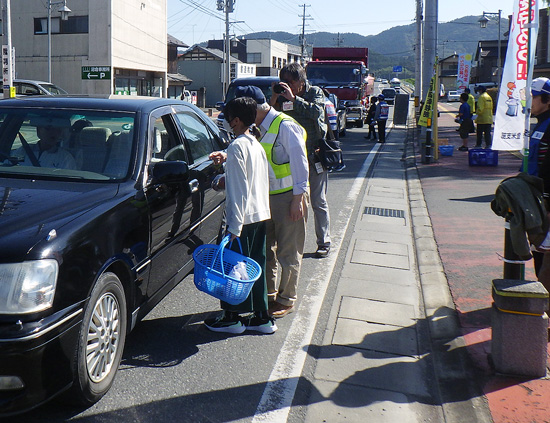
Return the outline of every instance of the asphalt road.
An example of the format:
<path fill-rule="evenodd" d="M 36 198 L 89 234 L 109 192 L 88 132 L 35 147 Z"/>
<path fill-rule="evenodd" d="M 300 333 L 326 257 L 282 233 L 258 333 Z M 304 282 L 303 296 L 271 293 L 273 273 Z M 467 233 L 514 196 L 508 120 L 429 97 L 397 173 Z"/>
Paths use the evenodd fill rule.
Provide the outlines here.
<path fill-rule="evenodd" d="M 101 401 L 87 409 L 74 409 L 59 401 L 54 401 L 24 415 L 8 420 L 19 422 L 142 422 L 252 422 L 258 409 L 268 407 L 272 402 L 294 404 L 287 421 L 302 422 L 303 405 L 307 403 L 308 393 L 307 375 L 311 374 L 315 361 L 302 346 L 320 344 L 332 302 L 335 286 L 332 274 L 339 274 L 343 259 L 335 249 L 327 259 L 318 259 L 313 256 L 316 248 L 311 207 L 306 244 L 299 289 L 299 300 L 297 310 L 277 322 L 279 329 L 274 335 L 245 334 L 236 336 L 209 332 L 202 324 L 203 320 L 219 310 L 218 301 L 195 289 L 191 274 L 155 308 L 134 330 L 128 338 L 121 366 L 111 389 Z M 374 143 L 362 138 L 367 132 L 367 126 L 363 128 L 350 128 L 342 141 L 346 167 L 344 171 L 330 174 L 328 198 L 331 215 L 331 233 L 334 245 L 345 250 L 347 225 L 355 210 L 357 198 L 348 194 Z M 282 392 L 289 398 L 281 398 Z"/>

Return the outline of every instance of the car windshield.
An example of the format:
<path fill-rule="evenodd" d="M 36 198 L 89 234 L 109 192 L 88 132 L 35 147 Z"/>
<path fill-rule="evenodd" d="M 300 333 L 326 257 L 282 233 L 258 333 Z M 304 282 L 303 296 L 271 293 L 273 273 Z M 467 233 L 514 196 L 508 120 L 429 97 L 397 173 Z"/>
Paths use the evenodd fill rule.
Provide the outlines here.
<path fill-rule="evenodd" d="M 359 84 L 361 76 L 360 74 L 358 65 L 348 64 L 350 65 L 338 64 L 317 64 L 314 62 L 309 62 L 306 69 L 307 78 L 311 84 L 320 86 L 336 84 Z"/>
<path fill-rule="evenodd" d="M 382 94 L 386 97 L 395 97 L 396 93 L 397 92 L 393 89 L 384 89 L 383 91 L 382 89 Z"/>
<path fill-rule="evenodd" d="M 84 181 L 114 181 L 126 178 L 130 171 L 130 165 L 134 150 L 134 126 L 135 114 L 127 112 L 30 108 L 0 109 L 0 177 L 5 176 L 39 179 L 57 178 Z"/>

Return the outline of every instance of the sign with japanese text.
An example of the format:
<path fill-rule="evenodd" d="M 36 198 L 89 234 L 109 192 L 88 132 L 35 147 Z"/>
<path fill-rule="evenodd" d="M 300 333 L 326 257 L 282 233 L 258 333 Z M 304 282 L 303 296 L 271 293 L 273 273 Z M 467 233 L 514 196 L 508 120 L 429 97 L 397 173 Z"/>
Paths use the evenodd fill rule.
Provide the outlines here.
<path fill-rule="evenodd" d="M 469 84 L 470 74 L 472 55 L 470 54 L 459 54 L 458 57 L 457 85 L 457 90 L 460 92 L 464 92 L 465 88 L 467 88 Z"/>
<path fill-rule="evenodd" d="M 528 137 L 526 130 L 526 90 L 530 89 L 527 85 L 527 81 L 533 73 L 535 51 L 538 29 L 538 0 L 514 0 L 514 8 L 510 31 L 505 63 L 498 95 L 492 148 L 496 150 L 510 150 L 514 151 L 521 150 L 527 144 L 523 137 Z M 531 3 L 531 13 L 529 16 L 529 3 Z"/>
<path fill-rule="evenodd" d="M 436 79 L 435 74 L 431 79 L 430 83 L 430 87 L 426 97 L 426 100 L 421 110 L 420 117 L 418 123 L 418 125 L 426 127 L 430 127 L 433 113 L 434 103 L 434 98 Z"/>
<path fill-rule="evenodd" d="M 106 79 L 111 79 L 111 66 L 82 66 L 82 72 L 81 79 L 86 80 L 100 79 L 98 80 Z"/>

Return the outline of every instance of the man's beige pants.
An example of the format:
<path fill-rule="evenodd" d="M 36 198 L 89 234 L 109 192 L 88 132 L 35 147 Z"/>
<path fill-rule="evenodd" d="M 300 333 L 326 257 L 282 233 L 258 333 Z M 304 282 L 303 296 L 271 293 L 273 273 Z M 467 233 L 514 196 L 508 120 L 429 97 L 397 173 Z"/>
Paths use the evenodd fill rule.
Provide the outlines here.
<path fill-rule="evenodd" d="M 270 203 L 271 219 L 267 221 L 266 236 L 266 278 L 269 301 L 275 300 L 279 303 L 286 306 L 292 306 L 297 298 L 297 287 L 304 248 L 308 205 L 307 195 L 304 195 L 303 205 L 304 217 L 297 221 L 291 221 L 290 216 L 290 207 L 293 196 L 292 190 L 285 193 L 270 195 Z M 278 287 L 276 283 L 279 263 L 281 267 L 281 277 Z"/>

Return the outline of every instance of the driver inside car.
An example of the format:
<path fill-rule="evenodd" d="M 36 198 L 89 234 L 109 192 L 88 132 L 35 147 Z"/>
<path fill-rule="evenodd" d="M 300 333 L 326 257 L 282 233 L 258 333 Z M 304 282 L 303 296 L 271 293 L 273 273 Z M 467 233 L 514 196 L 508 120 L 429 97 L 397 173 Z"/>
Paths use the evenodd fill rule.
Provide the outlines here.
<path fill-rule="evenodd" d="M 36 127 L 36 131 L 39 141 L 34 144 L 28 144 L 20 134 L 20 139 L 23 145 L 12 153 L 15 156 L 24 158 L 20 165 L 51 168 L 70 169 L 77 169 L 76 162 L 71 153 L 59 145 L 70 126 L 70 122 L 68 120 L 66 127 L 52 124 L 41 125 Z"/>

